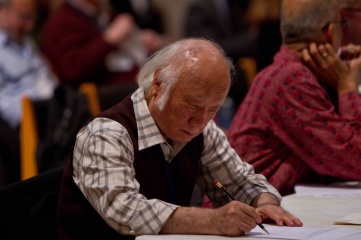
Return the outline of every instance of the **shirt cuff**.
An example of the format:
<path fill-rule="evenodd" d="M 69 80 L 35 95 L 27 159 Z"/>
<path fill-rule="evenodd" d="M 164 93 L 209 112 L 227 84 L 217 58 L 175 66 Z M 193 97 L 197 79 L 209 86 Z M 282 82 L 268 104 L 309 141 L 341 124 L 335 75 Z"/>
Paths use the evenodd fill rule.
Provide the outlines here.
<path fill-rule="evenodd" d="M 155 200 L 148 200 L 148 204 L 152 206 L 152 211 L 142 212 L 142 217 L 138 216 L 130 223 L 133 226 L 132 229 L 138 229 L 135 231 L 131 231 L 130 234 L 135 235 L 154 234 L 158 234 L 175 210 L 180 207 L 180 206 L 154 199 Z"/>

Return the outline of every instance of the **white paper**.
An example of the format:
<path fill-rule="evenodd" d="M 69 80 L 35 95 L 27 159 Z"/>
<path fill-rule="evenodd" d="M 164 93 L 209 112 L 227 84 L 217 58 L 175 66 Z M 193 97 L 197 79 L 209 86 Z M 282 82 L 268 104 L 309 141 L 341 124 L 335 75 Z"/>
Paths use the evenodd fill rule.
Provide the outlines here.
<path fill-rule="evenodd" d="M 320 240 L 337 240 L 342 239 L 342 240 L 346 238 L 350 239 L 359 240 L 361 239 L 361 230 L 350 229 L 346 228 L 328 227 L 292 227 L 264 225 L 266 229 L 271 233 L 268 235 L 261 233 L 255 229 L 248 234 L 254 238 L 280 239 L 301 240 L 305 239 Z M 355 234 L 356 238 L 348 238 Z"/>
<path fill-rule="evenodd" d="M 349 229 L 350 228 L 327 227 L 288 227 L 282 226 L 282 227 L 264 224 L 264 226 L 271 234 L 264 233 L 261 229 L 257 227 L 248 233 L 244 236 L 238 237 L 229 237 L 209 235 L 148 235 L 138 236 L 135 240 L 153 240 L 157 239 L 162 240 L 207 240 L 225 240 L 230 239 L 234 240 L 238 239 L 240 240 L 246 237 L 265 239 L 277 239 L 300 240 L 308 239 L 313 240 L 361 240 L 361 230 Z"/>
<path fill-rule="evenodd" d="M 361 188 L 358 182 L 355 182 L 353 185 L 352 182 L 347 185 L 336 185 L 332 186 L 332 185 L 327 186 L 323 185 L 296 185 L 295 188 L 296 195 L 303 196 L 307 196 L 328 197 L 334 197 L 355 196 L 361 196 Z"/>
<path fill-rule="evenodd" d="M 334 224 L 346 224 L 357 225 L 361 225 L 361 213 L 354 213 L 349 215 L 348 215 L 340 219 L 334 221 Z"/>

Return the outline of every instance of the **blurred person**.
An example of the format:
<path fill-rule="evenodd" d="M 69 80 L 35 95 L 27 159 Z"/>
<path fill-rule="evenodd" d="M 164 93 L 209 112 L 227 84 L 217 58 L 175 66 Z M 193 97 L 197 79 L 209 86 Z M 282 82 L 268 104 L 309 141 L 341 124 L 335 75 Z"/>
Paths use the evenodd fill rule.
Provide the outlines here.
<path fill-rule="evenodd" d="M 248 0 L 249 3 L 245 13 L 248 24 L 254 28 L 257 28 L 259 33 L 258 38 L 258 42 L 256 56 L 257 71 L 261 70 L 273 62 L 273 57 L 278 51 L 282 43 L 281 32 L 280 34 L 279 28 L 280 24 L 279 17 L 280 6 L 281 0 Z"/>
<path fill-rule="evenodd" d="M 176 41 L 185 38 L 184 25 L 186 21 L 188 9 L 190 4 L 194 3 L 194 0 L 184 0 L 180 1 L 176 0 L 166 0 L 168 1 L 160 0 L 149 0 L 154 7 L 161 16 L 162 20 L 162 24 L 164 32 L 171 41 Z"/>
<path fill-rule="evenodd" d="M 40 34 L 41 34 L 41 30 L 48 17 L 55 11 L 57 10 L 64 0 L 36 0 L 37 4 L 37 19 L 33 33 L 34 38 L 37 43 L 39 42 Z"/>
<path fill-rule="evenodd" d="M 19 134 L 18 132 L 21 119 L 21 100 L 25 95 L 35 100 L 38 99 L 50 98 L 57 83 L 56 79 L 52 74 L 29 35 L 32 30 L 33 30 L 36 18 L 36 7 L 35 0 L 0 0 L 0 150 L 0 173 L 0 184 L 6 184 L 20 180 L 19 155 Z"/>
<path fill-rule="evenodd" d="M 157 52 L 143 65 L 137 78 L 139 87 L 136 91 L 121 102 L 92 119 L 78 133 L 73 150 L 73 155 L 65 168 L 60 189 L 58 220 L 59 239 L 132 239 L 141 234 L 205 234 L 237 236 L 249 231 L 266 218 L 274 220 L 277 225 L 302 226 L 301 221 L 280 207 L 281 196 L 266 180 L 264 176 L 255 174 L 251 165 L 241 161 L 234 150 L 230 147 L 224 132 L 216 126 L 212 119 L 225 99 L 230 87 L 233 66 L 220 47 L 209 41 L 200 39 L 185 39 L 171 44 Z M 189 206 L 195 181 L 204 190 L 217 208 L 207 209 Z M 214 183 L 217 178 L 233 194 L 238 201 L 230 202 L 224 194 Z"/>
<path fill-rule="evenodd" d="M 74 87 L 78 87 L 82 82 L 93 82 L 99 85 L 106 85 L 119 84 L 133 82 L 140 66 L 148 55 L 152 52 L 160 48 L 165 42 L 160 35 L 147 31 L 142 30 L 134 23 L 134 19 L 128 14 L 123 14 L 115 15 L 108 0 L 65 0 L 61 7 L 49 17 L 42 30 L 40 43 L 43 51 L 50 61 L 61 82 L 66 85 Z"/>
<path fill-rule="evenodd" d="M 350 25 L 348 30 L 344 32 L 342 44 L 345 45 L 352 43 L 352 44 L 356 44 L 360 45 L 361 43 L 361 0 L 340 0 L 338 1 L 343 9 L 343 13 L 345 18 L 349 21 L 349 25 Z"/>
<path fill-rule="evenodd" d="M 153 1 L 149 0 L 125 0 L 121 1 L 113 0 L 111 2 L 112 6 L 117 14 L 122 14 L 126 13 L 130 14 L 133 18 L 135 23 L 139 29 L 142 33 L 142 41 L 149 53 L 152 53 L 156 51 L 162 46 L 166 44 L 169 40 L 168 36 L 164 33 L 163 28 L 163 24 L 161 16 L 159 12 L 154 5 Z"/>
<path fill-rule="evenodd" d="M 259 73 L 253 82 L 248 94 L 238 110 L 229 130 L 228 137 L 231 145 L 242 159 L 255 167 L 255 172 L 265 175 L 268 180 L 283 196 L 294 192 L 294 186 L 299 183 L 327 183 L 344 180 L 361 180 L 361 137 L 360 133 L 361 121 L 361 97 L 357 91 L 361 68 L 360 46 L 351 45 L 340 49 L 343 33 L 348 26 L 341 13 L 340 8 L 335 0 L 283 0 L 281 12 L 281 28 L 283 43 L 272 64 Z"/>
<path fill-rule="evenodd" d="M 248 88 L 244 73 L 241 68 L 238 67 L 238 60 L 243 57 L 250 57 L 254 58 L 256 54 L 258 42 L 258 32 L 257 28 L 249 28 L 246 20 L 244 17 L 248 5 L 248 1 L 228 0 L 199 0 L 193 2 L 189 7 L 185 24 L 185 32 L 186 36 L 197 37 L 202 37 L 213 40 L 219 44 L 232 59 L 237 68 L 236 77 L 230 90 L 229 95 L 234 102 L 235 108 L 239 105 L 247 92 Z"/>
<path fill-rule="evenodd" d="M 142 29 L 147 29 L 155 31 L 159 34 L 163 34 L 164 32 L 163 20 L 160 12 L 153 0 L 124 0 L 120 1 L 116 0 L 110 0 L 111 3 L 117 13 L 128 13 L 132 15 L 137 25 Z"/>

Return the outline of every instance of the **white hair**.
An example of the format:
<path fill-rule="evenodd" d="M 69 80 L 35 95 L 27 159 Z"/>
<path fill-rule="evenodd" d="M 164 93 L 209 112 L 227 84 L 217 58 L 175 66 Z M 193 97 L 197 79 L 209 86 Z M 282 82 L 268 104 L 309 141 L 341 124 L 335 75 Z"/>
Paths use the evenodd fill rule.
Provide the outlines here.
<path fill-rule="evenodd" d="M 230 74 L 232 77 L 234 70 L 234 66 L 231 60 L 227 58 L 222 48 L 217 44 L 209 40 L 200 38 L 190 38 L 177 41 L 172 43 L 153 54 L 146 62 L 141 69 L 136 79 L 138 84 L 144 90 L 146 97 L 150 94 L 153 78 L 157 70 L 163 69 L 158 75 L 158 80 L 165 88 L 156 104 L 160 110 L 164 109 L 169 97 L 171 90 L 179 78 L 184 66 L 188 63 L 197 61 L 198 57 L 190 51 L 195 48 L 190 40 L 203 40 L 208 42 L 215 46 L 220 52 L 229 67 Z M 194 64 L 186 66 L 194 66 Z"/>

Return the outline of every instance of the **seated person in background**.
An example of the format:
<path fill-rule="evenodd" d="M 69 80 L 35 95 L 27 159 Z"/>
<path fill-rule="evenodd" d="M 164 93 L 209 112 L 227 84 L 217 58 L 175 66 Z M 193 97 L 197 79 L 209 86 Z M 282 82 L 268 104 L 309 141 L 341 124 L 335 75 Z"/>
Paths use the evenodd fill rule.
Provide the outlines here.
<path fill-rule="evenodd" d="M 149 29 L 155 31 L 160 34 L 164 33 L 164 24 L 161 13 L 156 7 L 156 5 L 153 0 L 121 0 L 123 1 L 115 0 L 110 0 L 112 6 L 117 13 L 128 13 L 132 15 L 137 25 L 142 29 Z"/>
<path fill-rule="evenodd" d="M 110 1 L 112 6 L 117 14 L 122 14 L 126 13 L 130 14 L 133 18 L 135 23 L 141 32 L 142 39 L 141 41 L 145 47 L 148 51 L 148 53 L 152 53 L 158 50 L 162 46 L 169 42 L 169 38 L 164 34 L 163 27 L 164 24 L 161 17 L 160 13 L 155 9 L 154 4 L 151 0 L 124 0 L 120 1 L 114 0 Z"/>
<path fill-rule="evenodd" d="M 197 37 L 203 37 L 214 41 L 219 44 L 232 59 L 235 65 L 237 70 L 235 79 L 230 90 L 229 94 L 237 108 L 247 93 L 248 87 L 243 71 L 238 66 L 238 60 L 242 57 L 255 57 L 256 55 L 258 32 L 257 28 L 250 29 L 244 16 L 244 12 L 247 7 L 248 1 L 229 0 L 197 0 L 190 5 L 184 30 L 186 36 Z"/>
<path fill-rule="evenodd" d="M 345 17 L 349 22 L 350 26 L 348 30 L 344 32 L 343 40 L 343 44 L 347 44 L 351 43 L 360 45 L 361 43 L 361 23 L 360 25 L 361 19 L 361 0 L 338 0 L 338 1 L 343 9 L 343 13 Z"/>
<path fill-rule="evenodd" d="M 256 26 L 259 32 L 258 38 L 257 53 L 256 60 L 257 68 L 258 72 L 273 62 L 273 57 L 278 51 L 282 43 L 281 35 L 279 32 L 279 27 L 280 23 L 279 19 L 280 13 L 279 14 L 281 0 L 248 0 L 249 4 L 246 11 L 247 18 L 250 26 Z"/>
<path fill-rule="evenodd" d="M 43 51 L 50 61 L 61 82 L 66 85 L 77 87 L 84 82 L 94 82 L 100 85 L 105 85 L 116 84 L 134 81 L 136 75 L 139 67 L 150 53 L 158 49 L 165 43 L 160 35 L 154 33 L 150 34 L 141 30 L 136 26 L 132 17 L 128 14 L 114 15 L 111 7 L 108 1 L 98 0 L 65 0 L 58 10 L 50 16 L 45 24 L 41 34 L 40 43 Z"/>
<path fill-rule="evenodd" d="M 345 47 L 341 54 L 348 58 L 346 63 L 337 53 L 341 43 L 345 22 L 341 15 L 339 5 L 333 0 L 283 0 L 281 14 L 281 30 L 283 38 L 283 45 L 275 56 L 274 63 L 259 73 L 256 77 L 244 101 L 237 112 L 229 130 L 228 137 L 231 145 L 242 159 L 255 167 L 255 172 L 265 175 L 270 183 L 283 195 L 292 193 L 295 183 L 326 183 L 333 180 L 361 180 L 361 137 L 360 133 L 361 121 L 361 98 L 357 91 L 361 67 L 360 48 L 353 46 Z"/>
<path fill-rule="evenodd" d="M 225 135 L 212 120 L 227 95 L 231 83 L 230 71 L 233 67 L 220 48 L 210 41 L 197 39 L 189 39 L 175 42 L 156 53 L 141 69 L 137 79 L 140 86 L 136 92 L 112 108 L 102 113 L 86 124 L 78 133 L 72 158 L 65 169 L 61 186 L 58 217 L 58 230 L 61 239 L 84 239 L 88 238 L 125 239 L 125 235 L 132 239 L 137 235 L 174 233 L 185 234 L 207 234 L 237 236 L 249 231 L 265 218 L 273 219 L 278 225 L 301 226 L 301 221 L 284 210 L 280 205 L 281 197 L 262 175 L 255 174 L 249 164 L 242 162 L 236 153 L 229 145 Z M 196 207 L 188 207 L 195 182 L 204 190 L 218 209 L 204 209 Z M 230 202 L 214 183 L 217 178 L 239 201 Z"/>
<path fill-rule="evenodd" d="M 36 4 L 35 0 L 1 0 L 0 3 L 0 174 L 0 185 L 14 182 L 20 180 L 19 167 L 19 135 L 18 130 L 21 119 L 21 99 L 25 96 L 35 99 L 50 98 L 57 81 L 49 69 L 29 35 L 34 27 L 36 16 Z"/>
<path fill-rule="evenodd" d="M 40 34 L 43 24 L 45 23 L 47 19 L 53 12 L 57 10 L 64 0 L 36 0 L 37 4 L 37 10 L 36 8 L 37 13 L 37 17 L 35 27 L 32 33 L 32 35 L 34 39 L 38 44 L 39 40 Z"/>

